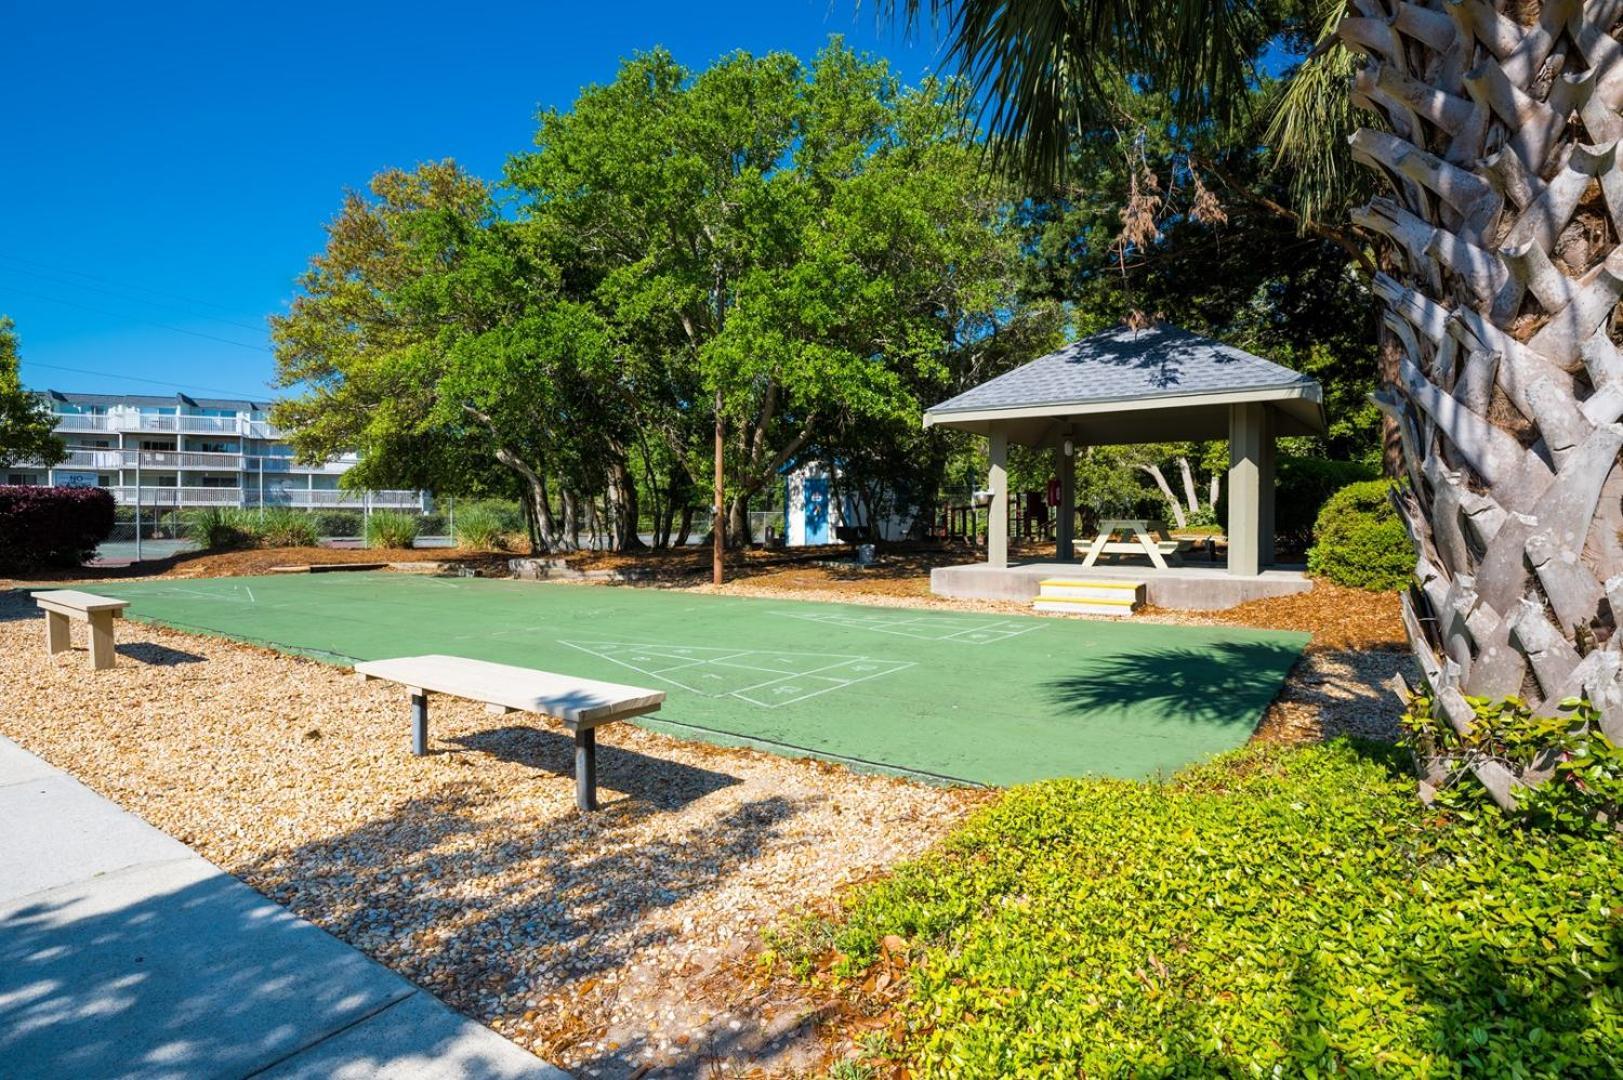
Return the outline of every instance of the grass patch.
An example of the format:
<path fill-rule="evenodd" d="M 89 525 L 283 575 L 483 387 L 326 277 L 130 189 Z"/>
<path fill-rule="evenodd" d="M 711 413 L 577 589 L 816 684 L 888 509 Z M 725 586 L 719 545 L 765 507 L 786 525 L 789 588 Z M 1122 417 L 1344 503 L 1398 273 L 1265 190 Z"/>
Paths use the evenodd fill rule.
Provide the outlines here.
<path fill-rule="evenodd" d="M 776 943 L 776 954 L 852 989 L 902 980 L 886 1038 L 860 1064 L 887 1071 L 902 1063 L 919 1076 L 1616 1075 L 1623 1064 L 1623 840 L 1530 833 L 1492 820 L 1452 821 L 1421 807 L 1390 751 L 1345 743 L 1302 749 L 1255 745 L 1181 773 L 1165 784 L 1103 780 L 1050 781 L 1015 789 L 976 816 L 931 856 L 851 894 L 831 926 L 800 925 Z"/>

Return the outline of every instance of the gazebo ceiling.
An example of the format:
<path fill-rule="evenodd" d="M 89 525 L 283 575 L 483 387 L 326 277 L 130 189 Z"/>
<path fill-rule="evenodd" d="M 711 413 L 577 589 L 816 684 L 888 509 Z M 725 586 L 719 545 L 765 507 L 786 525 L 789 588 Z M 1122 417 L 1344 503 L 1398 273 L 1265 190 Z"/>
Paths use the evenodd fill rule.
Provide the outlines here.
<path fill-rule="evenodd" d="M 1274 407 L 1276 435 L 1310 435 L 1326 433 L 1321 387 L 1314 379 L 1237 348 L 1166 325 L 1143 330 L 1117 329 L 1093 335 L 1030 362 L 925 411 L 924 426 L 944 426 L 989 436 L 995 429 L 1023 446 L 1052 446 L 1068 438 L 1084 446 L 1227 438 L 1230 405 L 1264 401 Z"/>

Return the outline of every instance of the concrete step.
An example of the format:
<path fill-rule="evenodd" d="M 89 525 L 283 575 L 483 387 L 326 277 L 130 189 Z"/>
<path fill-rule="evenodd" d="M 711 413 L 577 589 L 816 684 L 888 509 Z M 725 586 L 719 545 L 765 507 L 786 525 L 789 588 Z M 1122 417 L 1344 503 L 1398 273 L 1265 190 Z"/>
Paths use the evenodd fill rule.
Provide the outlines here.
<path fill-rule="evenodd" d="M 1097 579 L 1067 579 L 1046 579 L 1040 582 L 1040 598 L 1094 599 L 1111 601 L 1126 599 L 1136 605 L 1144 602 L 1146 586 L 1142 581 Z"/>
<path fill-rule="evenodd" d="M 1134 609 L 1130 601 L 1105 601 L 1076 598 L 1043 598 L 1039 597 L 1032 602 L 1034 611 L 1071 615 L 1098 615 L 1121 618 L 1131 617 Z"/>
<path fill-rule="evenodd" d="M 1113 617 L 1130 617 L 1145 600 L 1145 582 L 1104 579 L 1054 578 L 1041 580 L 1039 594 L 1032 603 L 1035 611 L 1076 615 L 1101 615 Z"/>

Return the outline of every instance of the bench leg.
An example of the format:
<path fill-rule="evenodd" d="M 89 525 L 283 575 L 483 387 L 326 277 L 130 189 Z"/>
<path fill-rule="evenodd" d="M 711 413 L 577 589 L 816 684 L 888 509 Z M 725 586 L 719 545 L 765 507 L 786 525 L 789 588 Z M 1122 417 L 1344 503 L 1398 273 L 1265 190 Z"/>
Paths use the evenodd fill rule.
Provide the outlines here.
<path fill-rule="evenodd" d="M 89 613 L 90 647 L 93 670 L 104 670 L 113 668 L 116 660 L 114 645 L 114 619 L 111 611 Z"/>
<path fill-rule="evenodd" d="M 70 649 L 70 630 L 68 617 L 62 613 L 46 610 L 46 647 L 50 656 Z"/>
<path fill-rule="evenodd" d="M 580 811 L 592 811 L 597 809 L 596 784 L 596 755 L 595 728 L 587 728 L 575 732 L 576 801 Z"/>
<path fill-rule="evenodd" d="M 427 752 L 428 726 L 428 713 L 427 692 L 411 693 L 410 700 L 411 722 L 411 751 L 416 756 L 425 756 Z"/>

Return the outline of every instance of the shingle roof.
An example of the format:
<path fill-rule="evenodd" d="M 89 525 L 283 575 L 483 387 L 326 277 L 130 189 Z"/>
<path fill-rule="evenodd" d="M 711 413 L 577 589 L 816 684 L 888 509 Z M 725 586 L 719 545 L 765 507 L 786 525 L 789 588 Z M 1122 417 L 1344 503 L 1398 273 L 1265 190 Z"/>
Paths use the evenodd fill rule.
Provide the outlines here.
<path fill-rule="evenodd" d="M 1310 377 L 1234 347 L 1170 326 L 1163 325 L 1141 330 L 1120 328 L 1091 335 L 1006 373 L 927 410 L 933 414 L 1052 405 L 1075 405 L 1142 399 L 1152 403 L 1190 395 L 1314 386 Z"/>
<path fill-rule="evenodd" d="M 243 399 L 205 398 L 182 394 L 161 395 L 84 393 L 47 390 L 47 395 L 51 398 L 65 403 L 81 405 L 128 406 L 152 406 L 172 408 L 178 406 L 234 410 L 238 411 L 269 410 L 269 402 L 259 402 Z"/>

